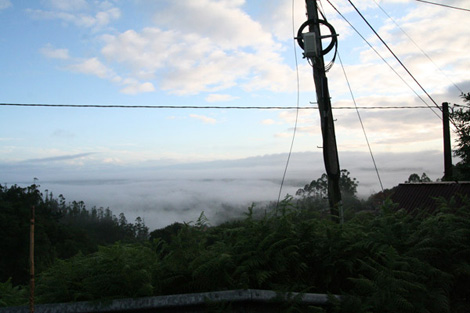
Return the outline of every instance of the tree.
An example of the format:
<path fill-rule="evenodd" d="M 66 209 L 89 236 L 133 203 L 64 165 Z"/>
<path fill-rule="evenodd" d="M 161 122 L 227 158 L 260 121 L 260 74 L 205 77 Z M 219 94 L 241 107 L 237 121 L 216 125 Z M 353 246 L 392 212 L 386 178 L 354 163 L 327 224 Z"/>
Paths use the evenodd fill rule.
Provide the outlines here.
<path fill-rule="evenodd" d="M 296 194 L 299 198 L 297 202 L 298 207 L 302 209 L 306 209 L 325 213 L 329 211 L 327 202 L 328 194 L 328 176 L 324 173 L 321 177 L 304 186 L 305 187 L 297 190 Z M 356 196 L 357 188 L 359 183 L 356 178 L 351 178 L 348 170 L 342 168 L 339 183 L 342 196 L 342 202 L 344 211 L 355 211 L 361 209 L 361 203 Z"/>
<path fill-rule="evenodd" d="M 137 217 L 135 220 L 134 228 L 135 234 L 135 238 L 142 241 L 148 240 L 149 234 L 149 230 L 147 226 L 145 226 L 145 224 L 141 217 Z"/>
<path fill-rule="evenodd" d="M 36 184 L 25 188 L 14 185 L 10 187 L 0 185 L 0 284 L 11 278 L 10 283 L 14 286 L 21 284 L 26 284 L 29 280 L 28 264 L 29 252 L 30 211 L 33 204 L 36 210 L 35 231 L 35 268 L 37 275 L 53 264 L 56 258 L 67 259 L 80 252 L 85 255 L 96 252 L 99 245 L 108 245 L 118 241 L 125 243 L 146 242 L 148 238 L 148 228 L 142 219 L 136 220 L 136 224 L 128 223 L 123 213 L 119 220 L 113 215 L 110 209 L 93 208 L 90 214 L 83 201 L 74 201 L 67 204 L 64 197 L 60 195 L 57 199 L 53 197 L 52 192 L 47 192 L 45 198 L 40 192 Z"/>
<path fill-rule="evenodd" d="M 456 164 L 455 169 L 454 175 L 454 179 L 459 180 L 470 180 L 470 93 L 463 93 L 461 96 L 466 105 L 454 110 L 450 115 L 450 117 L 456 129 L 456 133 L 458 137 L 456 141 L 457 143 L 456 149 L 454 151 L 454 155 L 460 157 L 461 161 Z"/>
<path fill-rule="evenodd" d="M 431 179 L 426 175 L 428 174 L 424 173 L 420 176 L 418 174 L 414 173 L 410 175 L 407 181 L 404 182 L 407 183 L 416 183 L 431 182 Z"/>
<path fill-rule="evenodd" d="M 321 177 L 316 180 L 314 180 L 309 184 L 305 185 L 303 189 L 299 189 L 295 194 L 302 197 L 318 197 L 323 198 L 327 197 L 328 193 L 328 176 L 324 173 Z M 358 182 L 356 178 L 349 177 L 350 173 L 347 169 L 342 169 L 339 183 L 340 185 L 340 189 L 343 195 L 346 194 L 351 196 L 355 196 L 357 191 Z"/>

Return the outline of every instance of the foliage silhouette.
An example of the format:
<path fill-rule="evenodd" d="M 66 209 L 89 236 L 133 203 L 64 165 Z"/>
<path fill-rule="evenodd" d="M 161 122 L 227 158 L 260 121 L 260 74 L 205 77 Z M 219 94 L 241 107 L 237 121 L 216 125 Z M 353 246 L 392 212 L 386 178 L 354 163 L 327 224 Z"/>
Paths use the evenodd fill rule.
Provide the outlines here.
<path fill-rule="evenodd" d="M 243 219 L 231 221 L 213 227 L 202 212 L 195 223 L 176 224 L 164 231 L 151 232 L 151 240 L 131 243 L 116 243 L 89 254 L 82 253 L 68 259 L 59 260 L 41 272 L 37 286 L 38 301 L 49 302 L 92 300 L 250 288 L 292 292 L 311 292 L 343 295 L 343 300 L 328 308 L 318 308 L 317 311 L 344 312 L 465 312 L 470 305 L 470 203 L 468 199 L 445 201 L 433 212 L 424 211 L 412 216 L 396 208 L 393 203 L 386 202 L 377 214 L 372 212 L 358 212 L 340 225 L 321 215 L 308 212 L 293 197 L 287 196 L 279 205 L 268 210 L 251 206 Z M 18 295 L 22 292 L 6 282 L 3 289 Z M 294 304 L 289 309 L 298 310 Z"/>
<path fill-rule="evenodd" d="M 41 274 L 37 284 L 38 303 L 100 300 L 116 298 L 124 298 L 149 296 L 153 294 L 152 275 L 153 263 L 157 260 L 155 252 L 151 249 L 141 245 L 116 243 L 106 247 L 100 247 L 98 251 L 88 256 L 79 254 L 66 261 L 59 260 L 50 268 Z"/>
<path fill-rule="evenodd" d="M 454 155 L 460 157 L 461 161 L 456 164 L 454 170 L 454 180 L 470 180 L 470 93 L 463 93 L 461 96 L 466 105 L 457 109 L 455 109 L 451 112 L 450 116 L 456 129 L 457 139 L 457 146 L 454 150 Z"/>
<path fill-rule="evenodd" d="M 110 209 L 94 208 L 89 212 L 82 201 L 67 203 L 62 195 L 57 198 L 47 191 L 45 196 L 40 192 L 36 184 L 25 188 L 14 185 L 10 187 L 0 186 L 0 249 L 0 282 L 4 282 L 11 278 L 11 282 L 15 285 L 28 283 L 29 277 L 28 267 L 29 253 L 29 235 L 31 206 L 35 206 L 35 264 L 37 273 L 49 268 L 57 258 L 62 259 L 70 258 L 80 252 L 87 254 L 97 251 L 99 245 L 108 245 L 117 241 L 128 242 L 148 241 L 148 229 L 142 221 L 138 219 L 135 224 L 124 223 L 125 219 L 123 213 L 120 221 L 113 215 Z"/>

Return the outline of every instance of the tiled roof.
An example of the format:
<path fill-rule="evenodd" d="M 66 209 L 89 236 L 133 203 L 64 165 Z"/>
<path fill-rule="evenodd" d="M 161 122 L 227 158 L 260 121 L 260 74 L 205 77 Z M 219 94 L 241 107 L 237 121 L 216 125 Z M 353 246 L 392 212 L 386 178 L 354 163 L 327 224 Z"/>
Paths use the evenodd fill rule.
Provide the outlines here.
<path fill-rule="evenodd" d="M 393 202 L 398 204 L 399 208 L 403 208 L 410 212 L 412 212 L 417 209 L 424 209 L 432 211 L 438 206 L 437 198 L 442 198 L 449 200 L 452 196 L 456 196 L 456 200 L 460 202 L 461 196 L 466 196 L 470 198 L 470 182 L 433 182 L 431 183 L 411 183 L 399 184 L 391 198 Z"/>

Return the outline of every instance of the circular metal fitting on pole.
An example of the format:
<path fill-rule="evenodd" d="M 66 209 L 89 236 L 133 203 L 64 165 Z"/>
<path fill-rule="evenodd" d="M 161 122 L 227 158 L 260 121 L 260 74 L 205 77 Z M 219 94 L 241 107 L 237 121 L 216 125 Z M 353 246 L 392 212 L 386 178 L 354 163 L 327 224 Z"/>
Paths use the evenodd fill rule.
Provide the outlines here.
<path fill-rule="evenodd" d="M 331 51 L 333 49 L 337 42 L 337 35 L 333 26 L 324 20 L 320 19 L 319 18 L 316 22 L 312 19 L 309 19 L 302 24 L 299 29 L 296 38 L 299 45 L 302 49 L 304 49 L 303 30 L 308 26 L 314 25 L 317 23 L 325 26 L 329 29 L 330 33 L 330 35 L 325 36 L 321 36 L 321 39 L 326 38 L 331 38 L 331 42 L 328 45 L 323 51 L 322 49 L 322 55 L 324 55 Z"/>

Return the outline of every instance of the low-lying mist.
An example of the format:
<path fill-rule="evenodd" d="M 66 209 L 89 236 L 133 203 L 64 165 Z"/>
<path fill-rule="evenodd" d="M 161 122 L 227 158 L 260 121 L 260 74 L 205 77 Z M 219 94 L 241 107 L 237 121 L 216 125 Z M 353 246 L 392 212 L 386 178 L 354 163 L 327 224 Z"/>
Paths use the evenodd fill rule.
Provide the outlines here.
<path fill-rule="evenodd" d="M 75 166 L 55 161 L 35 162 L 30 164 L 8 163 L 0 164 L 5 184 L 31 185 L 36 177 L 42 191 L 47 190 L 57 196 L 62 193 L 67 201 L 84 201 L 87 207 L 109 207 L 116 216 L 123 212 L 130 222 L 140 215 L 151 230 L 163 227 L 175 222 L 186 222 L 195 221 L 203 210 L 212 225 L 243 215 L 252 203 L 259 204 L 277 201 L 281 182 L 288 154 L 277 154 L 234 160 L 230 160 L 160 166 L 158 161 L 146 166 Z M 442 176 L 441 162 L 442 154 L 436 150 L 424 153 L 380 154 L 375 156 L 384 187 L 390 188 L 406 180 L 411 173 L 426 173 L 434 180 Z M 320 152 L 293 153 L 281 193 L 281 200 L 288 194 L 292 195 L 307 183 L 321 176 L 324 171 L 323 157 Z M 357 178 L 359 182 L 358 193 L 359 197 L 366 197 L 373 193 L 380 191 L 380 185 L 368 153 L 356 152 L 346 152 L 341 154 L 340 161 L 341 167 L 347 169 L 351 172 L 350 176 Z"/>

